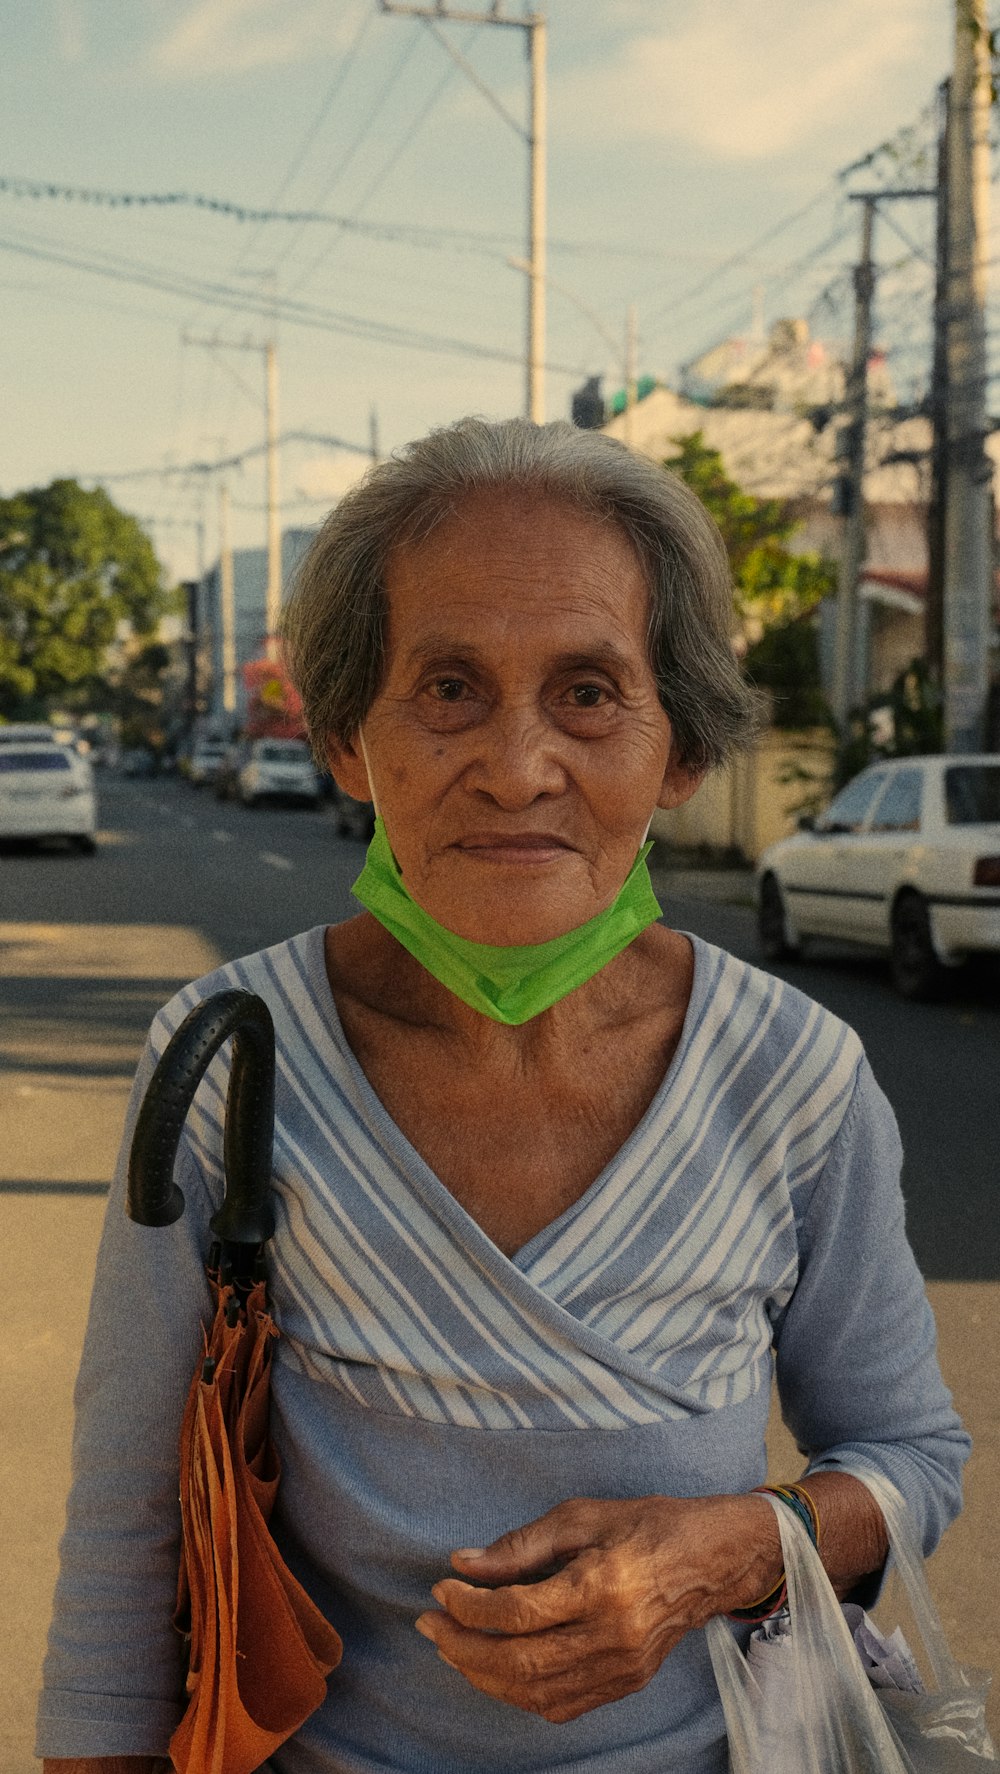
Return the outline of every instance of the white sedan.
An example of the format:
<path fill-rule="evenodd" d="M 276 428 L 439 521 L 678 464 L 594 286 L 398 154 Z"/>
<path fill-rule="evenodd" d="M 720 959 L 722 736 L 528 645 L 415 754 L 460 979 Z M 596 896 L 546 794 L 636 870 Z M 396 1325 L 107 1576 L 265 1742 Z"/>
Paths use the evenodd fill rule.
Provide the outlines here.
<path fill-rule="evenodd" d="M 894 986 L 908 998 L 932 997 L 952 968 L 976 953 L 1000 952 L 1000 755 L 919 756 L 878 762 L 853 779 L 816 820 L 802 820 L 799 832 L 769 847 L 756 868 L 759 937 L 764 958 L 773 962 L 798 955 L 806 936 L 846 939 L 888 951 Z"/>
<path fill-rule="evenodd" d="M 80 851 L 91 855 L 96 848 L 97 813 L 91 765 L 71 747 L 44 740 L 3 744 L 0 748 L 0 839 L 65 838 Z"/>

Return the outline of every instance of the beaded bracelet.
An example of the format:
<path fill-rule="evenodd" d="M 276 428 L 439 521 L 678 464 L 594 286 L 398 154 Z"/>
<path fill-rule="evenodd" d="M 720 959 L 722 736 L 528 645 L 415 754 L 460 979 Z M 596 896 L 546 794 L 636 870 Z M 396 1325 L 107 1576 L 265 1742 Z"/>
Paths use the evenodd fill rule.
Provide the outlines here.
<path fill-rule="evenodd" d="M 811 1495 L 799 1483 L 785 1486 L 763 1485 L 755 1488 L 754 1494 L 768 1494 L 776 1496 L 793 1511 L 805 1528 L 815 1548 L 819 1548 L 820 1522 L 818 1509 Z M 748 1607 L 728 1612 L 726 1618 L 743 1624 L 759 1624 L 780 1610 L 787 1598 L 787 1586 L 784 1570 L 771 1592 Z"/>

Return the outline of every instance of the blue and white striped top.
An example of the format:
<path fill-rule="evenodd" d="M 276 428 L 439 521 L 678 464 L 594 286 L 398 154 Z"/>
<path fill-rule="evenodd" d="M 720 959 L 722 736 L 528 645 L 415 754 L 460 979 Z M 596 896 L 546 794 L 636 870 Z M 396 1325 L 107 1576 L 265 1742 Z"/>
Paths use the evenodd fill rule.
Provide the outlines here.
<path fill-rule="evenodd" d="M 957 1508 L 967 1443 L 935 1364 L 933 1322 L 903 1228 L 896 1126 L 851 1029 L 792 988 L 694 937 L 695 978 L 681 1039 L 653 1102 L 625 1144 L 581 1198 L 508 1259 L 437 1178 L 386 1112 L 347 1045 L 329 989 L 320 928 L 231 964 L 180 992 L 155 1021 L 131 1112 L 168 1037 L 199 999 L 234 984 L 261 993 L 273 1011 L 278 1045 L 271 1296 L 280 1332 L 274 1376 L 274 1430 L 285 1469 L 274 1530 L 292 1567 L 344 1636 L 346 1653 L 324 1706 L 272 1760 L 273 1774 L 530 1774 L 557 1767 L 571 1774 L 705 1774 L 725 1766 L 721 1718 L 701 1633 L 688 1635 L 644 1691 L 558 1728 L 474 1692 L 412 1629 L 455 1545 L 483 1544 L 567 1497 L 746 1491 L 765 1477 L 764 1436 L 775 1357 L 785 1417 L 812 1466 L 874 1464 L 903 1492 L 930 1549 Z M 39 1752 L 52 1756 L 160 1753 L 179 1714 L 177 1645 L 169 1625 L 176 1565 L 176 1431 L 207 1305 L 202 1266 L 209 1217 L 220 1200 L 227 1055 L 213 1061 L 189 1118 L 176 1173 L 188 1203 L 182 1222 L 164 1232 L 134 1227 L 122 1214 L 122 1167 L 110 1205 L 79 1388 L 75 1477 L 40 1714 Z"/>

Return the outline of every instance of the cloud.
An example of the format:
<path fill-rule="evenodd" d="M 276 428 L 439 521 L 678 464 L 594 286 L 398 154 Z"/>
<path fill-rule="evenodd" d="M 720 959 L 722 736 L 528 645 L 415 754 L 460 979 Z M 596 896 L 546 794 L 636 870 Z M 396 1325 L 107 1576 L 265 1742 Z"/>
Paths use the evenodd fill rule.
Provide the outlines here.
<path fill-rule="evenodd" d="M 594 115 L 601 115 L 617 137 L 681 141 L 720 160 L 754 161 L 789 152 L 841 122 L 851 131 L 860 112 L 878 116 L 897 81 L 924 65 L 928 92 L 933 79 L 933 55 L 941 36 L 940 25 L 924 0 L 838 0 L 695 0 L 679 25 L 649 29 L 652 10 L 632 0 L 619 0 L 619 25 L 627 39 L 609 63 L 575 70 L 553 85 L 554 125 L 566 131 L 592 130 Z"/>
<path fill-rule="evenodd" d="M 353 20 L 329 0 L 296 0 L 293 6 L 286 0 L 194 0 L 169 32 L 153 46 L 149 58 L 154 71 L 169 78 L 182 78 L 242 74 L 264 68 L 292 64 L 317 51 L 328 52 L 345 42 Z"/>
<path fill-rule="evenodd" d="M 302 497 L 315 500 L 328 499 L 333 503 L 355 485 L 371 464 L 367 459 L 354 453 L 338 451 L 332 453 L 308 458 L 298 467 L 295 477 L 295 490 Z"/>

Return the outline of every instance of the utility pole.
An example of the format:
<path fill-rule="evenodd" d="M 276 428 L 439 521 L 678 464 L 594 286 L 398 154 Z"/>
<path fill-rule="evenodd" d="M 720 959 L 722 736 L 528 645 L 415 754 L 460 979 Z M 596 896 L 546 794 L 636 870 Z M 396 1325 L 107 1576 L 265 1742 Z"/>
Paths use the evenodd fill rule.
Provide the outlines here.
<path fill-rule="evenodd" d="M 937 167 L 936 251 L 932 368 L 930 398 L 930 412 L 932 431 L 931 458 L 931 482 L 927 525 L 928 579 L 925 612 L 925 654 L 931 679 L 940 688 L 944 674 L 944 578 L 945 544 L 944 538 L 947 468 L 947 383 L 948 379 L 946 314 L 948 298 L 948 177 L 950 81 L 945 80 L 939 89 L 939 125 Z"/>
<path fill-rule="evenodd" d="M 845 405 L 847 418 L 843 471 L 839 477 L 840 509 L 845 521 L 838 576 L 837 615 L 832 700 L 833 711 L 840 734 L 846 736 L 850 712 L 867 692 L 867 662 L 860 659 L 857 630 L 857 589 L 865 554 L 864 474 L 868 409 L 867 369 L 871 350 L 872 318 L 875 272 L 872 249 L 875 216 L 878 203 L 892 200 L 935 197 L 937 192 L 923 188 L 902 188 L 894 190 L 851 193 L 851 198 L 863 204 L 861 253 L 854 271 L 855 319 L 852 359 L 847 382 Z"/>
<path fill-rule="evenodd" d="M 269 659 L 277 656 L 277 637 L 282 598 L 281 533 L 278 482 L 278 426 L 277 413 L 278 387 L 276 350 L 274 340 L 269 338 L 265 347 L 266 373 L 266 390 L 265 403 L 266 425 L 267 550 L 268 566 L 265 611 L 266 648 Z"/>
<path fill-rule="evenodd" d="M 624 363 L 625 375 L 625 399 L 623 437 L 626 446 L 631 447 L 633 438 L 632 414 L 637 401 L 637 381 L 638 335 L 637 311 L 634 304 L 630 304 L 627 310 Z"/>
<path fill-rule="evenodd" d="M 861 258 L 854 271 L 855 317 L 852 360 L 846 390 L 847 423 L 844 472 L 840 479 L 841 505 L 845 521 L 838 576 L 836 636 L 832 701 L 834 715 L 841 734 L 846 734 L 849 716 L 856 697 L 857 586 L 865 549 L 865 530 L 863 488 L 867 413 L 867 367 L 871 349 L 871 315 L 874 281 L 872 245 L 876 198 L 867 194 L 863 199 Z"/>
<path fill-rule="evenodd" d="M 278 371 L 276 345 L 272 336 L 262 345 L 250 339 L 239 341 L 200 337 L 184 333 L 183 343 L 202 346 L 213 351 L 227 350 L 248 351 L 264 355 L 265 391 L 264 395 L 267 527 L 266 531 L 267 575 L 265 602 L 266 653 L 270 659 L 277 655 L 277 634 L 282 598 L 282 569 L 278 458 Z M 256 404 L 258 398 L 238 376 L 238 383 Z"/>
<path fill-rule="evenodd" d="M 234 575 L 229 520 L 229 488 L 224 481 L 219 485 L 219 539 L 220 608 L 222 672 L 222 698 L 224 715 L 231 724 L 236 710 L 236 665 Z"/>
<path fill-rule="evenodd" d="M 944 624 L 943 671 L 945 749 L 950 752 L 979 751 L 985 742 L 993 572 L 991 468 L 985 452 L 987 367 L 985 314 L 989 184 L 990 56 L 985 0 L 956 0 L 955 60 L 951 82 L 948 130 L 946 324 L 947 403 L 944 541 Z"/>
<path fill-rule="evenodd" d="M 546 64 L 547 26 L 544 14 L 527 12 L 519 18 L 501 12 L 501 0 L 491 0 L 488 12 L 446 6 L 443 0 L 434 0 L 433 4 L 403 4 L 396 0 L 378 0 L 380 10 L 385 14 L 414 17 L 427 21 L 432 28 L 446 21 L 518 29 L 526 33 L 530 74 L 528 131 L 524 130 L 499 102 L 465 60 L 438 30 L 433 31 L 439 42 L 527 144 L 529 151 L 529 186 L 527 260 L 529 268 L 526 356 L 526 414 L 537 423 L 545 422 L 544 368 L 546 319 L 545 293 L 546 273 L 547 99 Z"/>

